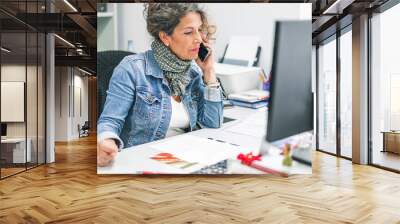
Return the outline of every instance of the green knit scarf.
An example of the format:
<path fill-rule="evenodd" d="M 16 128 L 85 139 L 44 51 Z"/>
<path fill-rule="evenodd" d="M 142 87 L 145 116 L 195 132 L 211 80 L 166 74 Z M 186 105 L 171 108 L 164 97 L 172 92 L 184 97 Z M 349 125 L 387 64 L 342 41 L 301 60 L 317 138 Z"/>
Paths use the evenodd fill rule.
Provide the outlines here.
<path fill-rule="evenodd" d="M 169 86 L 172 92 L 172 95 L 178 96 L 182 96 L 185 92 L 185 88 L 190 80 L 187 74 L 191 64 L 192 60 L 183 60 L 179 58 L 167 47 L 159 40 L 154 40 L 151 45 L 155 58 L 157 62 L 163 71 L 165 76 L 169 82 Z"/>

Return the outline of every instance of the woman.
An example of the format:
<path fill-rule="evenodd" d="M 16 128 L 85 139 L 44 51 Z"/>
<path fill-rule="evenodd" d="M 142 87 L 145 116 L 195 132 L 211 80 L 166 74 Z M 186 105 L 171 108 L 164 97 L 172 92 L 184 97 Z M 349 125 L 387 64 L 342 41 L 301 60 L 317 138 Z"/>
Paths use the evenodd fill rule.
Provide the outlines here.
<path fill-rule="evenodd" d="M 132 56 L 125 57 L 115 69 L 111 79 L 104 108 L 98 122 L 98 166 L 105 166 L 109 164 L 118 152 L 118 148 L 128 147 L 160 139 L 173 134 L 174 130 L 183 129 L 191 131 L 202 127 L 219 128 L 222 123 L 223 114 L 222 95 L 214 71 L 214 55 L 206 39 L 205 30 L 207 23 L 205 13 L 195 3 L 149 3 L 145 9 L 145 16 L 147 24 L 147 29 L 154 39 L 151 45 L 151 50 Z M 209 49 L 209 56 L 203 61 L 197 58 L 201 42 Z"/>

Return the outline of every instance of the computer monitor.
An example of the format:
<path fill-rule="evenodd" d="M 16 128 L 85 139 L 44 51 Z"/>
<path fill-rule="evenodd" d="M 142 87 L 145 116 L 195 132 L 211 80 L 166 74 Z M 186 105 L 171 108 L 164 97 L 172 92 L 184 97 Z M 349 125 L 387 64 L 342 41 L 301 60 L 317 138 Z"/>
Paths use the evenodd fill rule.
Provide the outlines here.
<path fill-rule="evenodd" d="M 6 137 L 7 135 L 7 124 L 5 123 L 1 123 L 1 137 Z"/>
<path fill-rule="evenodd" d="M 312 42 L 311 21 L 281 21 L 276 23 L 275 32 L 275 36 L 271 77 L 270 99 L 269 99 L 267 131 L 266 138 L 267 142 L 272 142 L 304 132 L 313 130 L 313 97 L 311 87 L 311 62 Z"/>

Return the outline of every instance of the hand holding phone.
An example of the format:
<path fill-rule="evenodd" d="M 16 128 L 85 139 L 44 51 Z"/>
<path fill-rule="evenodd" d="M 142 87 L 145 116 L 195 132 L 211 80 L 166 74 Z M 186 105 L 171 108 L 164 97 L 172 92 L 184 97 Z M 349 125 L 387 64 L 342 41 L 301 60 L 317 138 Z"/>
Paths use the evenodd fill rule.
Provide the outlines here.
<path fill-rule="evenodd" d="M 207 84 L 216 82 L 216 78 L 214 68 L 214 56 L 210 44 L 206 42 L 202 42 L 204 43 L 200 43 L 199 51 L 198 53 L 198 57 L 196 60 L 197 65 L 200 67 L 203 73 L 203 82 Z"/>
<path fill-rule="evenodd" d="M 209 51 L 202 42 L 201 44 L 200 42 L 200 47 L 199 49 L 198 56 L 201 61 L 205 61 L 205 60 L 209 55 L 210 52 Z"/>

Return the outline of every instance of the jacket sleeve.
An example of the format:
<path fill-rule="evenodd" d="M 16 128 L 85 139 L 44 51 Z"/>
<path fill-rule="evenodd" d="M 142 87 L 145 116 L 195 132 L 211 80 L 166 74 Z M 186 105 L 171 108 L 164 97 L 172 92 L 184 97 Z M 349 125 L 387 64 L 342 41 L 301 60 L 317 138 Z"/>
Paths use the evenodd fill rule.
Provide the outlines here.
<path fill-rule="evenodd" d="M 202 128 L 218 128 L 222 126 L 223 116 L 223 111 L 222 92 L 221 88 L 211 88 L 205 85 L 201 78 L 202 74 L 199 68 L 197 71 L 201 74 L 199 78 L 198 82 L 196 82 L 198 88 L 197 89 L 198 94 L 197 103 L 197 124 Z"/>
<path fill-rule="evenodd" d="M 116 140 L 119 149 L 121 149 L 125 146 L 123 142 L 119 136 L 121 132 L 125 122 L 125 118 L 126 118 L 130 109 L 134 103 L 135 97 L 135 85 L 132 74 L 127 70 L 120 64 L 115 68 L 112 76 L 110 80 L 109 86 L 105 103 L 104 108 L 98 121 L 98 134 L 97 138 L 99 142 L 105 139 L 111 138 Z"/>

